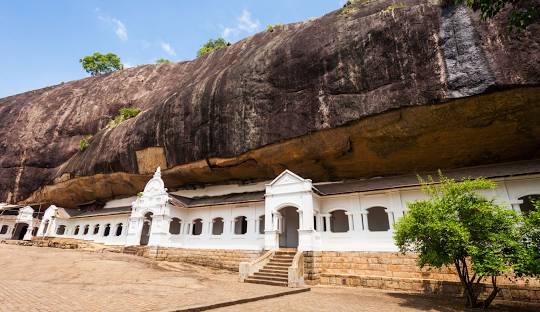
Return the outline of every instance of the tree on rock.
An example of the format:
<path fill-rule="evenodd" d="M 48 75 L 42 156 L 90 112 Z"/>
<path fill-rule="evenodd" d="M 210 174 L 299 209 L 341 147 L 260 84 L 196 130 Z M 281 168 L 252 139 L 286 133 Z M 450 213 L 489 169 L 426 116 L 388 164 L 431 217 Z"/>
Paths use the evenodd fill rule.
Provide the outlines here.
<path fill-rule="evenodd" d="M 211 39 L 198 50 L 198 52 L 197 56 L 199 57 L 206 54 L 224 47 L 226 47 L 230 45 L 226 40 L 222 38 L 217 38 L 219 39 Z"/>
<path fill-rule="evenodd" d="M 423 191 L 430 195 L 430 199 L 418 201 L 409 204 L 409 212 L 397 222 L 394 238 L 401 252 L 413 252 L 418 254 L 418 263 L 420 267 L 428 266 L 440 268 L 444 266 L 454 266 L 458 274 L 465 291 L 467 307 L 488 307 L 500 290 L 497 285 L 497 276 L 511 272 L 518 259 L 516 255 L 522 248 L 520 231 L 521 219 L 518 214 L 497 204 L 494 200 L 484 198 L 475 191 L 495 188 L 495 183 L 485 179 L 465 180 L 459 183 L 440 174 L 438 184 L 431 177 L 426 181 L 421 179 Z M 478 300 L 482 287 L 481 282 L 486 280 L 492 284 L 492 290 L 489 296 L 483 300 Z"/>
<path fill-rule="evenodd" d="M 123 69 L 123 65 L 120 59 L 117 55 L 112 53 L 105 54 L 97 53 L 92 54 L 94 55 L 87 56 L 79 60 L 85 70 L 93 76 L 97 76 L 103 74 L 107 74 L 119 70 Z"/>

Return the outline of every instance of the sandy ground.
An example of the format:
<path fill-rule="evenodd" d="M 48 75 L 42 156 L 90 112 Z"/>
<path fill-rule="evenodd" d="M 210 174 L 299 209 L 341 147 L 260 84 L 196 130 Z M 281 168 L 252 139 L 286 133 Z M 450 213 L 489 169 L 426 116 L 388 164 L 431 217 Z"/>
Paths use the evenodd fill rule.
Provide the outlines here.
<path fill-rule="evenodd" d="M 156 262 L 135 256 L 111 253 L 97 253 L 74 250 L 17 246 L 0 244 L 0 311 L 127 311 L 167 311 L 277 293 L 288 290 L 287 288 L 240 283 L 236 273 L 179 263 Z M 373 311 L 437 311 L 446 312 L 463 311 L 462 301 L 360 288 L 342 288 L 315 287 L 309 292 L 221 308 L 216 311 Z M 508 307 L 499 305 L 495 311 L 540 311 L 533 308 Z"/>

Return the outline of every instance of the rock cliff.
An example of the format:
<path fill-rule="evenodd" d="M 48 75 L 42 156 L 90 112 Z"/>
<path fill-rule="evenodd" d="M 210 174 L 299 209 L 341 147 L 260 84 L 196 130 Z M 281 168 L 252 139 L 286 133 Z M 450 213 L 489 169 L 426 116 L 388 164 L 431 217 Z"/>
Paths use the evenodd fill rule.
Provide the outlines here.
<path fill-rule="evenodd" d="M 98 77 L 88 78 L 0 99 L 0 201 L 48 202 L 68 207 L 90 200 L 132 195 L 141 190 L 153 169 L 160 164 L 169 189 L 194 184 L 270 179 L 286 168 L 317 181 L 377 176 L 540 157 L 540 23 L 533 24 L 525 32 L 511 33 L 506 30 L 504 14 L 491 22 L 481 22 L 476 15 L 463 8 L 442 8 L 427 1 L 416 0 L 404 2 L 381 0 L 354 4 L 313 20 L 283 26 L 257 34 L 228 47 L 188 62 L 141 66 Z M 140 107 L 144 112 L 112 129 L 105 129 L 106 122 L 125 106 Z M 82 152 L 78 150 L 79 140 L 93 134 L 90 146 Z"/>

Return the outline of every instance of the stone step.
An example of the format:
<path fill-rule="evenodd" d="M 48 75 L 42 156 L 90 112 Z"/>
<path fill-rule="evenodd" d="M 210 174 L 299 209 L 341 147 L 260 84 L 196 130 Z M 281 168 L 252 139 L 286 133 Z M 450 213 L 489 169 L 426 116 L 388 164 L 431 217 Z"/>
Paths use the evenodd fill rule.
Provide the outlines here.
<path fill-rule="evenodd" d="M 271 273 L 257 272 L 253 274 L 253 277 L 259 278 L 264 278 L 272 280 L 281 281 L 288 281 L 288 274 L 279 274 Z"/>
<path fill-rule="evenodd" d="M 249 278 L 245 279 L 245 282 L 250 283 L 268 285 L 277 286 L 288 287 L 288 282 L 286 282 L 274 281 L 260 278 L 248 277 Z"/>
<path fill-rule="evenodd" d="M 292 264 L 292 259 L 279 259 L 273 258 L 267 263 L 281 263 Z"/>
<path fill-rule="evenodd" d="M 258 271 L 261 273 L 274 274 L 281 274 L 288 275 L 288 270 L 280 270 L 264 268 Z"/>
<path fill-rule="evenodd" d="M 272 269 L 281 270 L 289 270 L 287 269 L 291 266 L 286 264 L 280 264 L 270 263 L 266 265 L 262 268 Z"/>
<path fill-rule="evenodd" d="M 278 256 L 273 256 L 272 259 L 280 259 L 292 261 L 294 258 L 294 256 L 288 256 L 280 255 L 276 255 Z"/>

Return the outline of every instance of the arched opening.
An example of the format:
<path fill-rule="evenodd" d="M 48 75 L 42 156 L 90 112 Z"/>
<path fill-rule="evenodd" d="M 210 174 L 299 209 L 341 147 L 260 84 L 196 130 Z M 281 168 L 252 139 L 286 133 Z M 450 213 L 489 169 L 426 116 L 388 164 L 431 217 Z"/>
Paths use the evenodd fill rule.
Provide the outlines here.
<path fill-rule="evenodd" d="M 149 241 L 150 234 L 151 228 L 152 223 L 153 213 L 149 212 L 144 215 L 143 224 L 143 226 L 140 239 L 140 245 L 148 245 Z"/>
<path fill-rule="evenodd" d="M 192 235 L 196 236 L 202 234 L 202 229 L 203 225 L 202 223 L 202 219 L 199 218 L 194 220 L 192 226 Z"/>
<path fill-rule="evenodd" d="M 100 225 L 98 224 L 97 223 L 94 227 L 93 231 L 93 235 L 97 235 L 99 233 Z"/>
<path fill-rule="evenodd" d="M 64 225 L 60 225 L 57 227 L 56 234 L 59 235 L 64 235 L 66 230 L 66 226 Z"/>
<path fill-rule="evenodd" d="M 124 224 L 120 223 L 119 224 L 118 223 L 116 227 L 116 231 L 115 235 L 117 236 L 121 236 L 122 234 L 123 229 L 123 225 Z"/>
<path fill-rule="evenodd" d="M 74 235 L 78 235 L 80 230 L 80 226 L 78 225 L 77 225 L 74 230 L 74 234 L 73 232 Z"/>
<path fill-rule="evenodd" d="M 12 237 L 12 239 L 19 240 L 23 240 L 24 237 L 28 229 L 29 225 L 25 223 L 16 223 L 14 229 Z"/>
<path fill-rule="evenodd" d="M 368 213 L 367 215 L 368 223 L 368 227 L 369 231 L 388 231 L 390 228 L 389 222 L 388 215 L 386 211 L 386 208 L 382 207 L 374 207 L 367 209 Z"/>
<path fill-rule="evenodd" d="M 238 235 L 242 235 L 247 233 L 247 218 L 244 216 L 239 216 L 235 218 L 234 227 L 234 233 Z"/>
<path fill-rule="evenodd" d="M 259 228 L 258 230 L 259 234 L 265 234 L 265 215 L 261 215 L 259 218 Z"/>
<path fill-rule="evenodd" d="M 214 218 L 212 222 L 212 235 L 220 235 L 223 233 L 224 223 L 223 218 L 219 217 L 218 218 Z"/>
<path fill-rule="evenodd" d="M 86 224 L 88 225 L 85 225 L 83 232 L 83 235 L 87 235 L 89 231 L 90 225 Z"/>
<path fill-rule="evenodd" d="M 178 218 L 172 218 L 172 220 L 170 222 L 169 229 L 169 233 L 173 235 L 177 235 L 180 234 L 180 225 L 181 220 Z"/>
<path fill-rule="evenodd" d="M 345 210 L 335 210 L 330 213 L 330 228 L 331 232 L 336 233 L 348 232 L 349 230 L 349 222 L 348 217 Z"/>
<path fill-rule="evenodd" d="M 519 199 L 523 201 L 520 205 L 520 210 L 523 214 L 527 214 L 532 211 L 533 211 L 537 210 L 533 202 L 540 201 L 540 195 L 538 194 L 531 194 L 533 195 L 528 195 L 520 197 Z"/>
<path fill-rule="evenodd" d="M 7 225 L 3 225 L 0 229 L 0 235 L 6 234 L 8 232 L 9 226 Z"/>
<path fill-rule="evenodd" d="M 43 235 L 46 235 L 48 230 L 49 224 L 49 220 L 46 220 L 44 224 Z"/>
<path fill-rule="evenodd" d="M 110 234 L 111 225 L 110 224 L 106 224 L 103 235 L 104 237 L 108 237 Z"/>
<path fill-rule="evenodd" d="M 38 232 L 39 227 L 38 229 L 38 227 L 34 227 L 32 231 L 32 236 L 36 236 Z"/>
<path fill-rule="evenodd" d="M 296 248 L 298 245 L 298 238 L 299 220 L 299 216 L 297 212 L 297 208 L 293 207 L 286 207 L 279 210 L 279 212 L 281 215 L 280 230 L 280 234 L 279 241 L 280 247 L 292 248 Z"/>

